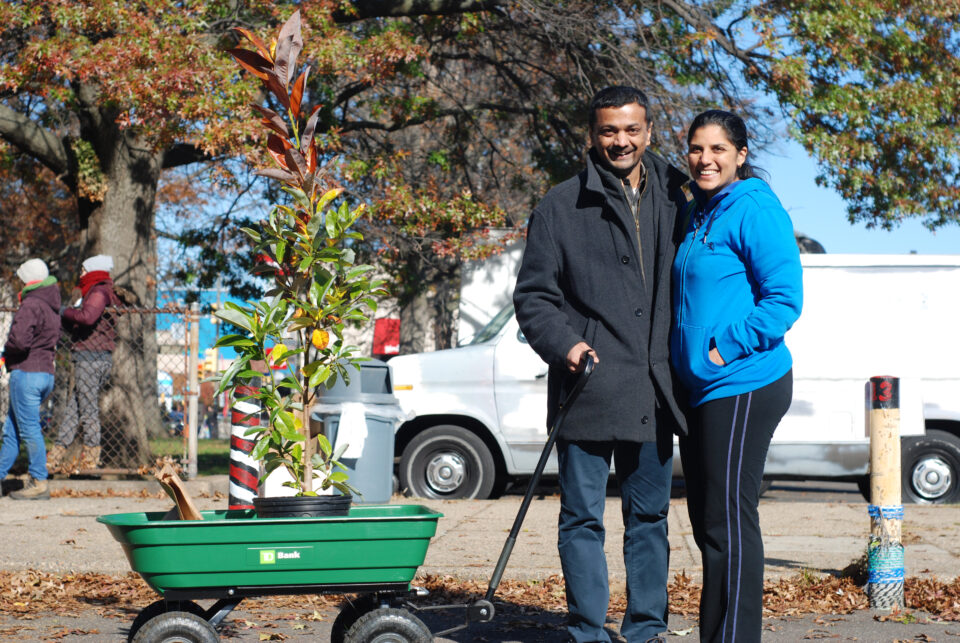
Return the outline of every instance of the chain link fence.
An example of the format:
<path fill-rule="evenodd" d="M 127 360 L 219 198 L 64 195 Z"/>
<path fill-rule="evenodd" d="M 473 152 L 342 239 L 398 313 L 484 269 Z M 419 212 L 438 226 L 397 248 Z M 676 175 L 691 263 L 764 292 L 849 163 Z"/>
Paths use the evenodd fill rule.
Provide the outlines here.
<path fill-rule="evenodd" d="M 63 330 L 56 354 L 54 390 L 41 406 L 41 421 L 49 449 L 57 442 L 67 442 L 62 473 L 123 473 L 140 471 L 154 460 L 148 441 L 158 437 L 182 437 L 190 392 L 188 364 L 198 362 L 189 358 L 190 323 L 198 323 L 187 308 L 150 309 L 120 306 L 107 308 L 105 312 L 116 330 L 116 345 L 112 353 L 74 350 L 74 342 L 67 330 Z M 219 437 L 216 402 L 201 385 L 199 426 L 201 437 Z M 9 374 L 5 370 L 0 376 L 0 419 L 6 420 L 9 402 Z M 16 308 L 0 306 L 0 337 L 5 343 Z M 83 444 L 100 447 L 99 465 L 83 466 Z"/>

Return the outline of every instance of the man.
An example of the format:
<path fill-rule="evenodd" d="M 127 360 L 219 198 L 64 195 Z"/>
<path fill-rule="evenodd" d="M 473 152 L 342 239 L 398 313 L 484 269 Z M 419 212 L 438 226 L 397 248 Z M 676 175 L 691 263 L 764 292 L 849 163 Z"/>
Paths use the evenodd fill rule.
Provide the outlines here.
<path fill-rule="evenodd" d="M 537 206 L 529 219 L 527 243 L 514 295 L 517 318 L 527 341 L 549 366 L 547 423 L 551 426 L 559 405 L 582 371 L 587 354 L 593 356 L 598 366 L 566 417 L 557 444 L 561 498 L 558 544 L 567 592 L 569 634 L 574 641 L 611 641 L 604 627 L 609 599 L 602 516 L 612 460 L 621 491 L 628 604 L 620 632 L 629 642 L 655 641 L 666 630 L 668 557 L 667 524 L 672 466 L 672 432 L 686 432 L 685 420 L 675 397 L 668 353 L 671 306 L 671 270 L 687 200 L 681 189 L 687 177 L 647 150 L 652 131 L 648 100 L 641 90 L 616 85 L 597 92 L 589 106 L 590 150 L 584 171 L 552 189 Z"/>

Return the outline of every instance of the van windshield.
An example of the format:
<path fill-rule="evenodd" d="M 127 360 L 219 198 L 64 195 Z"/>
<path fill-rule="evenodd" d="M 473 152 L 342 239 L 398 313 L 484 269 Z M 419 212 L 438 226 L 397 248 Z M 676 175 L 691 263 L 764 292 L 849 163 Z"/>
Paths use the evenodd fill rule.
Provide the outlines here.
<path fill-rule="evenodd" d="M 472 345 L 484 343 L 494 338 L 501 330 L 514 313 L 514 306 L 510 304 L 504 308 L 485 326 L 474 336 L 470 343 Z"/>

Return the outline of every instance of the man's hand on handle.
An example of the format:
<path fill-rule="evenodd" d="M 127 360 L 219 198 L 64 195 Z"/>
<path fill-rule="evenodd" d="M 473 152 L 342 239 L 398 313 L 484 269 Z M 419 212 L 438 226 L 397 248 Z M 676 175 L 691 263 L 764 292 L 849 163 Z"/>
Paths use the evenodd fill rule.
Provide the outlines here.
<path fill-rule="evenodd" d="M 579 373 L 584 369 L 587 355 L 591 355 L 595 363 L 599 362 L 597 355 L 587 343 L 580 342 L 571 348 L 566 357 L 566 361 L 568 370 L 573 373 Z"/>

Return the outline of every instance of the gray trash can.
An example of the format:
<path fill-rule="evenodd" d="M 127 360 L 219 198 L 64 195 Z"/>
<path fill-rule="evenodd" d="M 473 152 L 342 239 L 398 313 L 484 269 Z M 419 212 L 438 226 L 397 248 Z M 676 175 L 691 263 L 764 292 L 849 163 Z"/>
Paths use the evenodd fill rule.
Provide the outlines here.
<path fill-rule="evenodd" d="M 311 420 L 323 423 L 324 432 L 335 448 L 345 442 L 349 447 L 340 460 L 350 477 L 349 481 L 363 496 L 353 498 L 356 503 L 388 503 L 393 490 L 394 436 L 396 425 L 405 417 L 392 391 L 392 381 L 388 364 L 377 359 L 361 363 L 361 370 L 349 369 L 350 379 L 349 386 L 340 378 L 331 389 L 319 388 L 316 402 L 311 410 Z"/>

